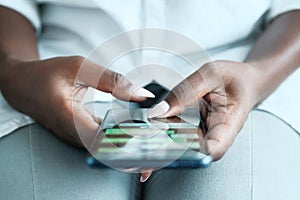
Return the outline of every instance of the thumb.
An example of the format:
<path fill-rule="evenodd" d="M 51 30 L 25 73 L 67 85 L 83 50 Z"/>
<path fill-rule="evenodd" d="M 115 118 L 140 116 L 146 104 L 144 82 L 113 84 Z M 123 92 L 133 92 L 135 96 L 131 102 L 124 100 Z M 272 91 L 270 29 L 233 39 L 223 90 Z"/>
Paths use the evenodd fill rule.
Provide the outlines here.
<path fill-rule="evenodd" d="M 203 148 L 204 152 L 205 151 L 212 156 L 214 160 L 218 160 L 222 158 L 226 152 L 230 147 L 234 141 L 235 138 L 243 126 L 248 116 L 249 112 L 245 111 L 241 108 L 234 108 L 218 107 L 213 111 L 208 113 L 208 116 L 205 123 L 209 123 L 206 126 L 208 127 Z"/>

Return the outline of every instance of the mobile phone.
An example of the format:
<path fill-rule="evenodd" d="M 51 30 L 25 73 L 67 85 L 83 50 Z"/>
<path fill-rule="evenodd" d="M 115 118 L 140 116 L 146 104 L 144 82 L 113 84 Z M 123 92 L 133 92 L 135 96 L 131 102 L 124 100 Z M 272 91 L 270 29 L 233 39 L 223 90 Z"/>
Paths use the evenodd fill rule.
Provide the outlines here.
<path fill-rule="evenodd" d="M 128 169 L 132 168 L 139 169 L 145 168 L 149 169 L 168 168 L 193 168 L 206 167 L 211 163 L 212 159 L 210 155 L 202 151 L 204 141 L 204 135 L 203 130 L 199 127 L 200 121 L 200 117 L 199 112 L 195 109 L 188 109 L 180 115 L 174 117 L 162 119 L 148 119 L 147 116 L 148 109 L 118 109 L 114 110 L 109 110 L 104 118 L 93 143 L 90 149 L 91 156 L 87 157 L 87 164 L 94 167 L 110 167 L 118 169 Z"/>

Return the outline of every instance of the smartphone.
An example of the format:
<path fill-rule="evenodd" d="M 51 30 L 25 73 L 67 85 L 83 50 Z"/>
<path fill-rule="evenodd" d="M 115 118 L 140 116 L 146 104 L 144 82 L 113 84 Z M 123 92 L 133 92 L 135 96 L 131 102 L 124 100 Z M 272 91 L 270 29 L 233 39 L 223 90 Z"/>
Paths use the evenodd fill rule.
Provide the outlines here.
<path fill-rule="evenodd" d="M 201 121 L 199 113 L 196 109 L 188 109 L 180 115 L 174 117 L 161 119 L 148 119 L 147 116 L 149 109 L 116 109 L 114 110 L 109 110 L 106 114 L 90 149 L 90 155 L 87 159 L 87 164 L 91 166 L 103 168 L 108 167 L 119 169 L 139 169 L 179 168 L 192 168 L 207 167 L 212 161 L 212 157 L 203 151 L 204 139 L 204 133 L 202 129 L 199 125 Z"/>

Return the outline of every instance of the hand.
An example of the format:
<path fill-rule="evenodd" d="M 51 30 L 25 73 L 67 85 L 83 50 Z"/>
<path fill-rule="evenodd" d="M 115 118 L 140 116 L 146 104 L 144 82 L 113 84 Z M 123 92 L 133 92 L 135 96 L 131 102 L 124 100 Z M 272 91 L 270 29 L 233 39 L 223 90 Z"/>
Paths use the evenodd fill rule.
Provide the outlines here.
<path fill-rule="evenodd" d="M 93 138 L 97 130 L 101 120 L 92 115 L 82 106 L 81 101 L 88 87 L 93 87 L 102 91 L 111 93 L 117 98 L 128 101 L 144 101 L 148 97 L 153 97 L 153 94 L 146 90 L 135 86 L 123 76 L 119 74 L 106 69 L 90 61 L 85 60 L 84 57 L 74 56 L 72 57 L 59 57 L 45 60 L 29 61 L 21 61 L 14 59 L 10 59 L 7 63 L 7 68 L 5 84 L 3 84 L 2 91 L 3 95 L 10 104 L 18 110 L 30 116 L 35 120 L 49 129 L 63 140 L 74 145 L 82 147 L 85 144 L 89 144 Z M 78 131 L 85 134 L 79 139 Z M 76 116 L 76 126 L 73 120 Z"/>
<path fill-rule="evenodd" d="M 175 87 L 169 94 L 166 99 L 157 105 L 148 113 L 150 117 L 168 117 L 177 115 L 196 102 L 199 103 L 200 112 L 206 131 L 206 137 L 205 148 L 212 156 L 216 160 L 220 159 L 230 147 L 239 131 L 242 127 L 249 113 L 258 102 L 258 99 L 256 91 L 260 84 L 258 72 L 250 64 L 237 62 L 225 61 L 217 61 L 215 62 L 206 64 L 200 68 L 195 72 Z"/>

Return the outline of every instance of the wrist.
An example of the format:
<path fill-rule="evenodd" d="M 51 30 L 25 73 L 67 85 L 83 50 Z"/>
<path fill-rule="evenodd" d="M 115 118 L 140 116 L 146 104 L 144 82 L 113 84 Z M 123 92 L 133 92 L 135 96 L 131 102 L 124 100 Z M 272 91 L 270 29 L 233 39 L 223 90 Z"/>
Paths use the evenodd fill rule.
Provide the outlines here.
<path fill-rule="evenodd" d="M 268 66 L 270 66 L 270 64 L 262 62 L 254 61 L 246 61 L 245 63 L 249 66 L 251 72 L 252 82 L 251 84 L 255 85 L 254 86 L 254 93 L 255 98 L 253 107 L 257 106 L 265 100 L 278 86 L 282 81 L 272 74 L 272 71 L 270 71 Z"/>
<path fill-rule="evenodd" d="M 11 55 L 0 55 L 0 90 L 3 90 L 13 79 L 13 77 L 15 73 L 15 69 L 18 64 L 26 61 L 24 61 Z"/>

